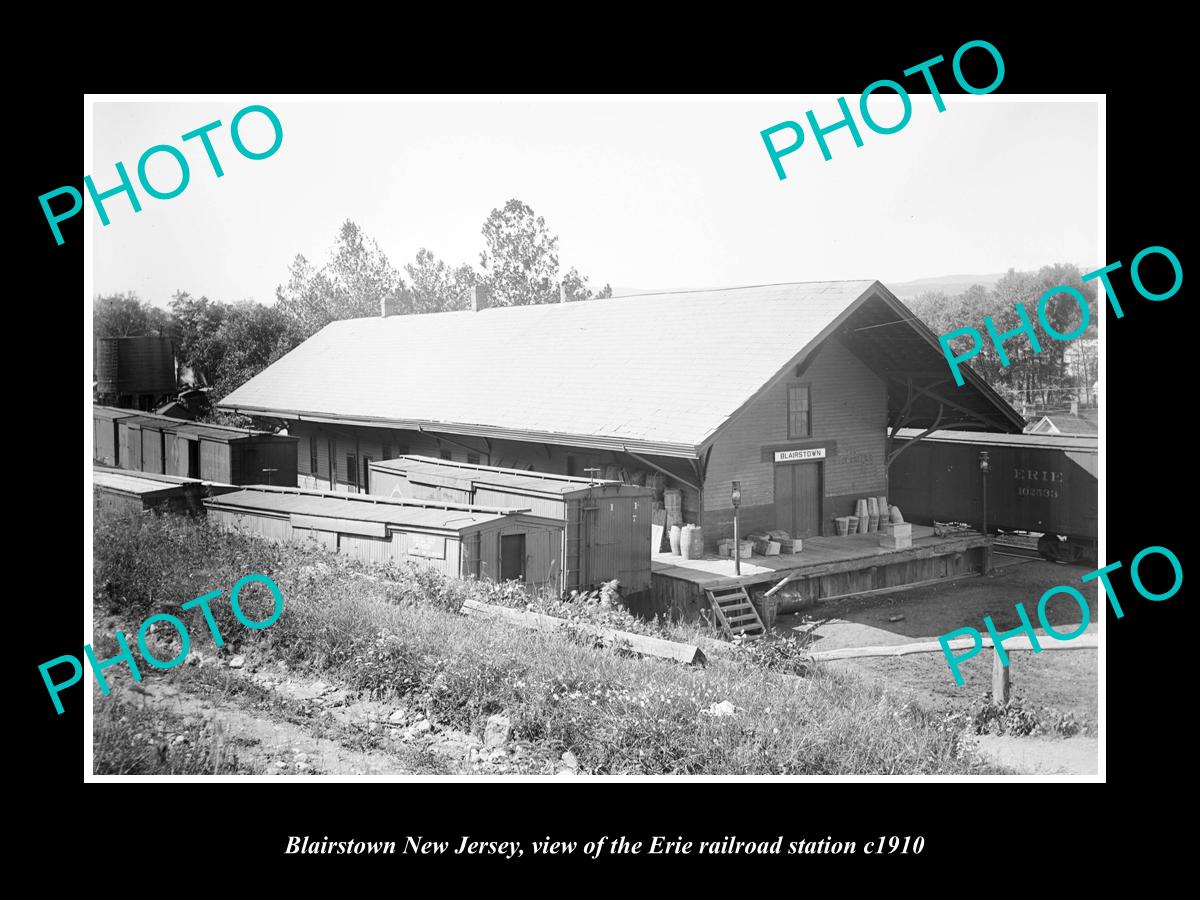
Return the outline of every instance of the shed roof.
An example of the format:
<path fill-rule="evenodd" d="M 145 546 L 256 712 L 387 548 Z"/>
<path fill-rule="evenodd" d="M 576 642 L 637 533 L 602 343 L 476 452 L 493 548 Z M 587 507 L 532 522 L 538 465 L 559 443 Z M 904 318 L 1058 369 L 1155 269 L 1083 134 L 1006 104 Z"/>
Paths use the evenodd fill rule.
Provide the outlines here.
<path fill-rule="evenodd" d="M 433 483 L 470 489 L 476 486 L 498 487 L 514 491 L 552 495 L 565 495 L 595 487 L 611 486 L 635 491 L 639 489 L 613 480 L 593 479 L 539 472 L 448 461 L 420 455 L 411 454 L 384 461 L 372 462 L 371 467 L 381 471 L 399 473 L 420 484 L 424 478 Z"/>
<path fill-rule="evenodd" d="M 142 414 L 141 411 L 96 405 L 93 405 L 93 413 L 94 417 L 105 418 L 112 420 L 138 416 Z"/>
<path fill-rule="evenodd" d="M 93 414 L 105 418 L 119 419 L 122 424 L 144 426 L 164 430 L 193 432 L 199 429 L 203 430 L 207 438 L 225 440 L 249 437 L 274 437 L 271 433 L 256 429 L 241 428 L 210 423 L 197 423 L 190 420 L 155 414 L 141 411 L 94 405 Z"/>
<path fill-rule="evenodd" d="M 249 487 L 205 501 L 207 506 L 218 508 L 230 507 L 250 512 L 258 511 L 279 514 L 292 514 L 381 523 L 401 527 L 437 529 L 455 531 L 520 515 L 528 510 L 462 504 L 431 500 L 389 498 L 372 495 L 342 494 L 312 490 L 258 485 Z"/>
<path fill-rule="evenodd" d="M 921 440 L 952 443 L 982 444 L 1018 446 L 1030 448 L 1098 452 L 1098 435 L 1065 436 L 1040 433 L 1013 434 L 944 430 L 939 430 L 931 433 Z M 921 429 L 906 428 L 897 430 L 896 436 L 901 439 L 912 439 L 922 433 Z"/>
<path fill-rule="evenodd" d="M 123 470 L 93 469 L 93 486 L 132 495 L 143 495 L 160 493 L 167 494 L 178 491 L 190 484 L 200 484 L 200 482 L 190 479 L 182 478 L 168 481 L 143 477 Z"/>
<path fill-rule="evenodd" d="M 877 281 L 795 283 L 642 295 L 580 302 L 345 320 L 332 323 L 226 397 L 218 406 L 249 414 L 469 434 L 696 458 L 705 445 L 765 388 L 835 332 L 869 364 L 948 380 L 949 370 L 932 333 Z M 970 371 L 967 385 L 953 394 L 956 409 L 993 418 L 998 429 L 1024 426 L 1024 420 Z M 905 407 L 917 426 L 927 401 L 923 396 Z M 887 337 L 896 345 L 893 357 L 878 348 Z"/>

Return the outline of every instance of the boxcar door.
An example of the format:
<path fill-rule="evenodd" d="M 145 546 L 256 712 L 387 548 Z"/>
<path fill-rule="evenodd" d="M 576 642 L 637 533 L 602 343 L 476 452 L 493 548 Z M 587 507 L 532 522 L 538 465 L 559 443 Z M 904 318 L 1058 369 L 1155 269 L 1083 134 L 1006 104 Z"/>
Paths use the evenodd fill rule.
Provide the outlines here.
<path fill-rule="evenodd" d="M 799 463 L 776 464 L 775 469 L 775 493 L 776 527 L 786 531 L 794 537 L 809 537 L 819 534 L 822 517 L 821 496 L 821 462 L 803 462 Z"/>

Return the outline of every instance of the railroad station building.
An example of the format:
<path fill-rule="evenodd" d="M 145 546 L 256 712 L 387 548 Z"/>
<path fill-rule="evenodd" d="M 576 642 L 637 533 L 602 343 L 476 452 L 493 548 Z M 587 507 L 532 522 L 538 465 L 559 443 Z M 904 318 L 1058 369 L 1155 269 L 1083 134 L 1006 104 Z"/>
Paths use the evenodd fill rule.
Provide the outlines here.
<path fill-rule="evenodd" d="M 706 548 L 732 534 L 731 484 L 741 485 L 741 532 L 779 528 L 798 538 L 835 534 L 835 517 L 853 514 L 858 498 L 889 494 L 889 465 L 903 446 L 890 447 L 889 428 L 950 429 L 1021 433 L 1024 419 L 968 368 L 964 385 L 957 388 L 935 337 L 880 281 L 794 283 L 670 293 L 532 306 L 489 308 L 481 290 L 470 310 L 398 317 L 385 307 L 380 316 L 334 322 L 222 400 L 220 407 L 284 426 L 298 440 L 298 481 L 303 488 L 371 493 L 371 463 L 408 454 L 572 476 L 595 475 L 682 493 L 683 520 L 701 526 Z"/>

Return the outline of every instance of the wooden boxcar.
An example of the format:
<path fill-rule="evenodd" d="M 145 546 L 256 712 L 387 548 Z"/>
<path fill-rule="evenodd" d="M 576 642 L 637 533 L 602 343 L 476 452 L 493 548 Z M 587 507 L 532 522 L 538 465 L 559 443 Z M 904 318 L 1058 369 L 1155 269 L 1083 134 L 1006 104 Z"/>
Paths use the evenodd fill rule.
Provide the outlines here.
<path fill-rule="evenodd" d="M 963 522 L 978 528 L 982 526 L 984 478 L 980 466 L 980 452 L 988 452 L 987 497 L 987 527 L 989 531 L 1031 531 L 1049 535 L 1038 547 L 1047 558 L 1076 559 L 1090 551 L 1098 537 L 1098 441 L 1097 437 L 938 431 L 912 444 L 918 430 L 902 428 L 894 438 L 897 448 L 907 446 L 894 461 L 889 472 L 888 500 L 899 507 L 907 520 L 919 523 Z"/>
<path fill-rule="evenodd" d="M 120 468 L 151 473 L 165 474 L 165 432 L 174 422 L 164 417 L 142 414 L 117 419 Z"/>
<path fill-rule="evenodd" d="M 262 484 L 293 487 L 297 485 L 297 452 L 298 442 L 296 438 L 205 424 L 185 423 L 172 429 L 167 442 L 167 473 L 235 484 Z"/>
<path fill-rule="evenodd" d="M 558 520 L 563 526 L 563 540 L 559 552 L 563 591 L 591 589 L 616 578 L 627 597 L 651 588 L 651 536 L 652 489 L 610 481 L 598 481 L 561 475 L 453 462 L 409 454 L 399 458 L 371 463 L 370 492 L 386 496 L 437 499 L 529 510 L 534 515 Z"/>
<path fill-rule="evenodd" d="M 534 590 L 556 589 L 561 577 L 557 547 L 561 545 L 562 523 L 509 509 L 477 507 L 449 502 L 408 500 L 297 489 L 257 486 L 205 500 L 209 518 L 226 528 L 254 533 L 279 542 L 305 543 L 311 541 L 328 550 L 344 553 L 365 561 L 412 563 L 454 577 L 471 577 L 496 581 L 517 580 Z"/>
<path fill-rule="evenodd" d="M 293 486 L 297 484 L 297 438 L 225 426 L 196 423 L 186 420 L 95 405 L 93 411 L 95 434 L 94 457 L 96 461 L 130 470 L 192 478 L 231 484 L 260 484 Z"/>

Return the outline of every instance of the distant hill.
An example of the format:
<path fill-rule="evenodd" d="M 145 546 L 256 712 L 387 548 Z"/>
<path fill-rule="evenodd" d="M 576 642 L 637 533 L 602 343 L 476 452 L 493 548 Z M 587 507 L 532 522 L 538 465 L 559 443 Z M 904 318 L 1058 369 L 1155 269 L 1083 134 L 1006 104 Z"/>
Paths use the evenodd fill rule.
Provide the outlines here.
<path fill-rule="evenodd" d="M 894 283 L 885 281 L 884 283 L 900 300 L 909 300 L 925 292 L 938 291 L 951 295 L 961 293 L 976 283 L 991 289 L 1005 273 L 994 274 L 969 274 L 949 275 Z"/>

